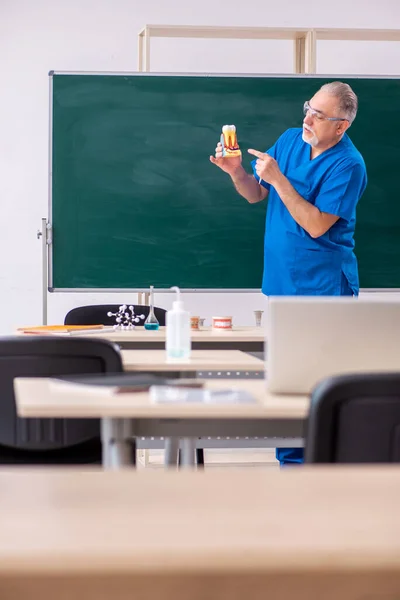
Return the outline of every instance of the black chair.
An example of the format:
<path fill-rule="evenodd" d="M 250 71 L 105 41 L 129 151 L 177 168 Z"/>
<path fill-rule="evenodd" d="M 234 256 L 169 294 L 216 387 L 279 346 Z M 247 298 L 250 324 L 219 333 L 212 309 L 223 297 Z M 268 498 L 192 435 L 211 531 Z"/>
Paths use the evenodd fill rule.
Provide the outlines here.
<path fill-rule="evenodd" d="M 78 464 L 101 463 L 100 423 L 98 419 L 41 419 L 21 418 L 17 416 L 13 385 L 14 377 L 47 377 L 76 374 L 103 373 L 119 373 L 123 371 L 122 361 L 118 347 L 114 344 L 103 340 L 75 339 L 52 336 L 14 337 L 0 337 L 0 464 Z"/>
<path fill-rule="evenodd" d="M 306 434 L 305 463 L 400 463 L 400 374 L 384 373 L 372 373 L 341 376 L 327 378 L 315 387 L 311 396 L 311 405 Z"/>
<path fill-rule="evenodd" d="M 64 322 L 65 325 L 94 325 L 101 324 L 107 326 L 113 326 L 115 323 L 115 317 L 109 317 L 107 312 L 117 313 L 122 303 L 121 304 L 99 305 L 92 305 L 77 307 L 69 311 L 65 317 Z M 154 307 L 154 313 L 161 326 L 165 326 L 165 320 L 166 310 L 159 307 Z M 133 305 L 135 314 L 138 315 L 144 314 L 147 318 L 151 307 L 144 305 L 137 305 L 127 304 L 127 306 Z M 145 319 L 142 319 L 135 325 L 143 327 Z"/>

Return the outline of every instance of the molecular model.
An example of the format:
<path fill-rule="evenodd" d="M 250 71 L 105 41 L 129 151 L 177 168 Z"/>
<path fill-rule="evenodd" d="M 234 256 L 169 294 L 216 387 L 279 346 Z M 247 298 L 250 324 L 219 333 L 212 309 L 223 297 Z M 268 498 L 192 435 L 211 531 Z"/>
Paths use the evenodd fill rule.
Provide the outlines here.
<path fill-rule="evenodd" d="M 131 304 L 128 308 L 128 306 L 124 304 L 119 307 L 119 311 L 116 313 L 112 313 L 110 310 L 107 314 L 108 317 L 114 316 L 116 317 L 115 321 L 117 321 L 113 327 L 116 330 L 131 330 L 135 328 L 135 323 L 139 323 L 139 321 L 145 319 L 145 315 L 135 315 L 134 308 Z"/>

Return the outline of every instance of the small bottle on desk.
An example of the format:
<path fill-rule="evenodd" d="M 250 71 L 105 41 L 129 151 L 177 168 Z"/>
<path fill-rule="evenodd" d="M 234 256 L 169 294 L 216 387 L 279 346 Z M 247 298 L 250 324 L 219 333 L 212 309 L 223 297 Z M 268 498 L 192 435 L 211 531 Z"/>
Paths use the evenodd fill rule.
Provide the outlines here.
<path fill-rule="evenodd" d="M 150 308 L 148 316 L 146 320 L 145 319 L 144 328 L 147 330 L 158 330 L 159 328 L 159 322 L 156 317 L 154 311 L 154 286 L 150 286 Z"/>

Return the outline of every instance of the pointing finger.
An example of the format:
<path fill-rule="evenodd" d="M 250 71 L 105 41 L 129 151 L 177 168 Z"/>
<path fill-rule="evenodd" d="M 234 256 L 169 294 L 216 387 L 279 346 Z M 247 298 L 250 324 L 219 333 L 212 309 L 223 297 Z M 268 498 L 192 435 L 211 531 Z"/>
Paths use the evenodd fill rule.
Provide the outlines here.
<path fill-rule="evenodd" d="M 255 156 L 260 159 L 265 159 L 265 158 L 267 155 L 266 154 L 256 150 L 252 149 L 248 149 L 248 153 L 249 153 Z"/>

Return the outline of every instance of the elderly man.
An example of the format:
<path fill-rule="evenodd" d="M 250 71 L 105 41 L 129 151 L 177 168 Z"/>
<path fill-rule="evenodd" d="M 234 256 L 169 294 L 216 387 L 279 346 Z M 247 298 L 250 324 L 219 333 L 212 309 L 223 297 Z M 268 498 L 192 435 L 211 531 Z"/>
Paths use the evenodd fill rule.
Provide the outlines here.
<path fill-rule="evenodd" d="M 367 179 L 364 160 L 346 133 L 357 115 L 358 98 L 348 84 L 336 81 L 322 86 L 312 98 L 304 103 L 303 127 L 290 129 L 284 132 L 270 149 L 264 153 L 253 149 L 247 151 L 257 158 L 252 162 L 253 175 L 249 175 L 242 166 L 240 157 L 223 157 L 221 144 L 217 145 L 215 156 L 210 156 L 210 161 L 229 174 L 236 189 L 248 202 L 255 203 L 268 198 L 264 251 L 264 267 L 262 290 L 265 295 L 358 295 L 359 287 L 357 260 L 354 251 L 354 236 L 357 204 L 366 187 Z M 281 464 L 302 462 L 302 449 L 277 449 L 277 457 Z"/>

